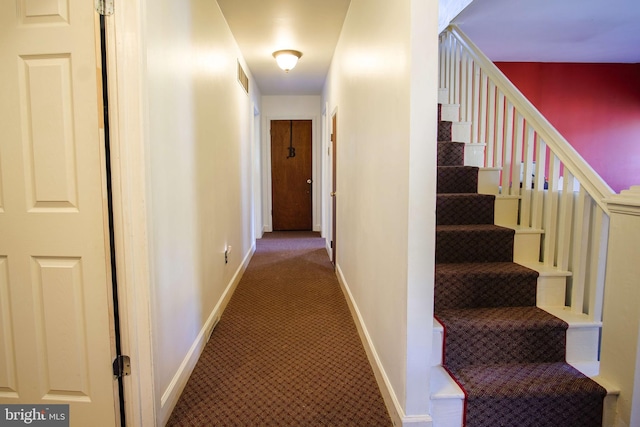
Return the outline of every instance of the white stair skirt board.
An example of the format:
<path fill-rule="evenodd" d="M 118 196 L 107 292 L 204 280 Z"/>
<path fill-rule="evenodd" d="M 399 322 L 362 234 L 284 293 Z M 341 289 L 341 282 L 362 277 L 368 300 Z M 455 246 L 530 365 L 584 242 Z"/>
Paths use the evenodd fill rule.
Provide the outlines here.
<path fill-rule="evenodd" d="M 478 194 L 484 194 L 499 195 L 499 188 L 500 168 L 484 168 L 480 167 L 478 175 Z"/>
<path fill-rule="evenodd" d="M 495 201 L 494 221 L 495 225 L 509 227 L 513 227 L 517 226 L 518 220 L 518 212 L 520 197 L 518 196 L 497 195 Z"/>
<path fill-rule="evenodd" d="M 521 263 L 538 263 L 540 258 L 540 243 L 543 230 L 517 226 L 511 226 L 508 228 L 513 228 L 515 231 L 514 246 L 514 262 Z"/>
<path fill-rule="evenodd" d="M 568 323 L 570 328 L 567 330 L 566 349 L 566 359 L 568 363 L 580 365 L 585 364 L 584 368 L 590 367 L 590 364 L 597 364 L 599 359 L 598 351 L 599 347 L 600 331 L 602 323 L 590 319 L 588 315 L 574 313 L 567 307 L 540 307 L 544 310 Z M 584 372 L 586 375 L 595 376 L 599 372 Z M 577 365 L 576 368 L 580 369 Z"/>
<path fill-rule="evenodd" d="M 460 142 L 469 143 L 471 142 L 471 122 L 452 122 L 452 140 L 456 142 Z"/>
<path fill-rule="evenodd" d="M 555 307 L 564 308 L 566 301 L 566 295 L 567 277 L 571 276 L 572 272 L 560 270 L 554 267 L 538 262 L 518 262 L 522 265 L 538 272 L 539 274 L 537 285 L 537 307 Z"/>
<path fill-rule="evenodd" d="M 442 366 L 434 366 L 431 370 L 431 411 L 433 419 L 433 427 L 461 427 L 463 419 L 464 403 L 464 394 L 462 390 L 454 380 L 449 375 Z"/>
<path fill-rule="evenodd" d="M 460 106 L 459 104 L 449 104 L 441 103 L 441 120 L 444 121 L 458 122 L 460 118 L 459 116 Z"/>
<path fill-rule="evenodd" d="M 432 367 L 439 366 L 442 364 L 442 360 L 444 339 L 444 327 L 438 320 L 434 318 L 433 323 L 433 335 L 432 337 L 433 343 L 432 347 L 431 364 Z"/>
<path fill-rule="evenodd" d="M 439 88 L 438 91 L 438 103 L 441 104 L 446 104 L 449 102 L 448 97 L 449 96 L 448 93 L 449 93 L 448 89 L 444 88 Z"/>
<path fill-rule="evenodd" d="M 473 166 L 482 168 L 484 165 L 484 159 L 486 143 L 466 143 L 464 150 L 464 166 Z"/>

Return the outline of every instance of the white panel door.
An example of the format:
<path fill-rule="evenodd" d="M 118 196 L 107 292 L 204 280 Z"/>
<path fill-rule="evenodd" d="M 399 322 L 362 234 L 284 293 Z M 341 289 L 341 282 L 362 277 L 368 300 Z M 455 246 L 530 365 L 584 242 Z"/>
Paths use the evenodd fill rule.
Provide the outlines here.
<path fill-rule="evenodd" d="M 104 151 L 101 140 L 101 115 L 96 40 L 96 17 L 92 0 L 0 0 L 0 403 L 37 404 L 69 403 L 71 426 L 114 426 L 117 421 L 111 365 L 112 355 L 110 324 L 110 276 L 104 178 Z"/>

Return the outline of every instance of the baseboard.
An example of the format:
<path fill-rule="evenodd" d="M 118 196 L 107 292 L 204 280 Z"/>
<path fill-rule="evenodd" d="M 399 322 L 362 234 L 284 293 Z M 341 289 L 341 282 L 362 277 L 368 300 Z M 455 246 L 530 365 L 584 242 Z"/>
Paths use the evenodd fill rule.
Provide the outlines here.
<path fill-rule="evenodd" d="M 221 297 L 211 312 L 181 364 L 165 391 L 162 395 L 160 403 L 160 407 L 157 416 L 157 425 L 165 425 L 179 398 L 208 340 L 211 331 L 219 319 L 227 305 L 246 269 L 255 251 L 255 242 L 249 250 L 227 286 Z"/>
<path fill-rule="evenodd" d="M 337 265 L 336 270 L 337 276 L 342 290 L 345 295 L 346 299 L 360 337 L 386 406 L 394 426 L 399 427 L 432 427 L 432 419 L 429 415 L 407 416 L 399 402 L 369 335 L 366 326 L 350 291 L 339 265 Z"/>

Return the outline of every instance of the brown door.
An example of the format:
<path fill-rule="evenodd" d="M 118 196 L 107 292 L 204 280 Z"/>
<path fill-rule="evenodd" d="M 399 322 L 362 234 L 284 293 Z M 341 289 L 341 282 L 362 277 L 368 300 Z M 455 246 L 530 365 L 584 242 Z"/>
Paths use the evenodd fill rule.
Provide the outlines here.
<path fill-rule="evenodd" d="M 271 125 L 271 155 L 272 177 L 272 222 L 274 231 L 285 230 L 312 230 L 312 197 L 311 193 L 312 183 L 312 120 L 272 120 Z"/>
<path fill-rule="evenodd" d="M 332 199 L 332 240 L 331 244 L 332 250 L 332 262 L 335 267 L 336 263 L 336 225 L 337 209 L 336 207 L 337 175 L 337 115 L 333 115 L 332 120 L 332 128 L 333 130 L 331 135 L 332 147 L 332 189 L 331 193 Z"/>

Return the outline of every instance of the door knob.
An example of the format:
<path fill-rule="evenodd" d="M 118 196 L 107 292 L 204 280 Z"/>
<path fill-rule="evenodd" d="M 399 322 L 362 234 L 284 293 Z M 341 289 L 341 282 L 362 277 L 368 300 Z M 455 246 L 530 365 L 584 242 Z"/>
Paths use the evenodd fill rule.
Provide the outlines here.
<path fill-rule="evenodd" d="M 306 183 L 307 182 L 309 184 L 313 183 L 312 182 L 312 179 L 307 179 Z"/>
<path fill-rule="evenodd" d="M 331 192 L 330 195 L 331 197 L 335 197 L 336 193 L 337 192 Z"/>

